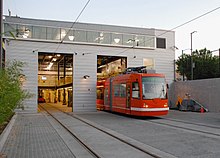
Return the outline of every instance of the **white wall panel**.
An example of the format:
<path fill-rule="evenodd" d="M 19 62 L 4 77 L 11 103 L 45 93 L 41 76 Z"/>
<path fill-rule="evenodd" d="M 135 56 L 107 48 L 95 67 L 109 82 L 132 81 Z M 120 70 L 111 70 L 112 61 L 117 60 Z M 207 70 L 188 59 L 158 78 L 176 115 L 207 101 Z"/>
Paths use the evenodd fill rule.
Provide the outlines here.
<path fill-rule="evenodd" d="M 83 55 L 82 56 L 83 52 L 76 50 L 77 54 L 74 59 L 75 63 L 73 65 L 75 66 L 74 70 L 73 81 L 73 111 L 96 111 L 96 89 L 97 75 L 96 77 L 97 69 L 97 58 L 96 54 L 87 54 Z M 85 80 L 82 76 L 87 75 L 91 76 L 89 78 Z"/>
<path fill-rule="evenodd" d="M 37 66 L 38 58 L 37 53 L 33 53 L 31 43 L 27 42 L 17 41 L 12 40 L 8 43 L 10 44 L 6 46 L 6 60 L 12 60 L 17 59 L 15 60 L 25 62 L 23 69 L 23 73 L 24 73 L 26 77 L 26 81 L 24 83 L 24 87 L 22 87 L 34 96 L 28 99 L 23 102 L 24 109 L 23 112 L 37 112 L 37 84 L 38 80 L 37 78 L 38 64 Z"/>

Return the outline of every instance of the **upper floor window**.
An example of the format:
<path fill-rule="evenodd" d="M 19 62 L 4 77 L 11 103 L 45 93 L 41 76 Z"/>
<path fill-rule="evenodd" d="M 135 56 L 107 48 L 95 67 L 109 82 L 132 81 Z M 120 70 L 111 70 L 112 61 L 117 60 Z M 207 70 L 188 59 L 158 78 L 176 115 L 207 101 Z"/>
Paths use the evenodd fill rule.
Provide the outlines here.
<path fill-rule="evenodd" d="M 156 44 L 157 48 L 167 49 L 166 48 L 166 39 L 164 38 L 156 38 Z"/>
<path fill-rule="evenodd" d="M 46 26 L 35 25 L 21 24 L 8 23 L 4 22 L 4 36 L 9 37 L 25 38 L 34 39 L 60 41 L 77 42 L 81 42 L 85 43 L 87 42 L 90 44 L 101 44 L 115 46 L 122 46 L 140 48 L 155 48 L 156 46 L 156 40 L 155 36 L 140 34 L 112 32 L 99 31 L 89 30 L 85 30 L 69 28 L 52 27 Z M 164 48 L 166 47 L 166 43 L 165 39 L 159 38 L 157 40 L 157 48 Z"/>

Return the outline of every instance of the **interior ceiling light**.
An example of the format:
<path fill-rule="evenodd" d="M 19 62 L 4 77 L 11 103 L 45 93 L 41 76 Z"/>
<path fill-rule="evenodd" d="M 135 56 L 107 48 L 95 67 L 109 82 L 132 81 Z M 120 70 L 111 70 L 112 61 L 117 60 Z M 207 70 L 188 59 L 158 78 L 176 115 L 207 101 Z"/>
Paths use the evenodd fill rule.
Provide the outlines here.
<path fill-rule="evenodd" d="M 114 41 L 114 42 L 118 44 L 120 41 L 120 39 L 119 38 L 115 38 Z"/>
<path fill-rule="evenodd" d="M 52 61 L 57 61 L 57 59 L 55 58 L 53 58 Z"/>
<path fill-rule="evenodd" d="M 69 37 L 68 35 L 69 40 L 73 41 L 74 40 L 74 36 L 70 35 Z"/>
<path fill-rule="evenodd" d="M 53 64 L 52 62 L 47 66 L 46 70 L 50 70 Z"/>
<path fill-rule="evenodd" d="M 43 81 L 47 80 L 47 77 L 46 76 L 42 76 L 42 80 L 45 80 Z"/>
<path fill-rule="evenodd" d="M 47 56 L 50 58 L 52 58 L 52 56 Z"/>

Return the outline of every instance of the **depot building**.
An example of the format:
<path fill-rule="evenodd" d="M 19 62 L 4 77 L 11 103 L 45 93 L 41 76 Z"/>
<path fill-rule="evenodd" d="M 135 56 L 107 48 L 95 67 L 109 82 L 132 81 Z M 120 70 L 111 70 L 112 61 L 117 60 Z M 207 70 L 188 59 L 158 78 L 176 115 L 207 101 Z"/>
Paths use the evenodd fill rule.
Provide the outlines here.
<path fill-rule="evenodd" d="M 80 111 L 96 111 L 96 104 L 102 104 L 103 98 L 104 88 L 103 84 L 106 78 L 117 75 L 124 71 L 128 67 L 145 66 L 149 69 L 154 69 L 157 73 L 161 73 L 165 75 L 166 79 L 169 84 L 174 80 L 175 37 L 175 33 L 171 31 L 150 28 L 143 28 L 84 23 L 77 23 L 62 21 L 43 20 L 6 16 L 3 21 L 4 27 L 5 54 L 4 59 L 21 61 L 25 63 L 23 69 L 26 79 L 23 83 L 23 88 L 33 94 L 32 97 L 24 101 L 24 106 L 23 110 L 26 112 L 37 112 L 38 106 L 39 98 L 43 98 L 46 103 L 57 104 L 71 108 L 71 111 L 77 112 Z"/>

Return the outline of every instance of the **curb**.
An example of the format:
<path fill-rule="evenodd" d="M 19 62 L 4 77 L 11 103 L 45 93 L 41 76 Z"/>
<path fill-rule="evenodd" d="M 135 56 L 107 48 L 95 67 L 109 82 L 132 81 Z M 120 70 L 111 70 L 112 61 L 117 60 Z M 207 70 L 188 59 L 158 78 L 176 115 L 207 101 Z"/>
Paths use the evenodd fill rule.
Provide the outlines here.
<path fill-rule="evenodd" d="M 14 124 L 17 117 L 17 114 L 15 114 L 10 121 L 6 127 L 3 131 L 0 136 L 0 152 L 1 152 L 5 143 L 12 128 Z"/>

